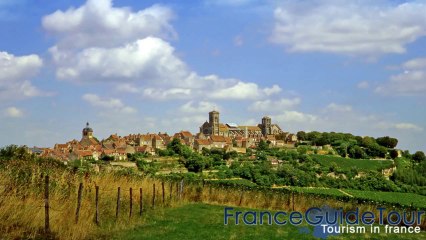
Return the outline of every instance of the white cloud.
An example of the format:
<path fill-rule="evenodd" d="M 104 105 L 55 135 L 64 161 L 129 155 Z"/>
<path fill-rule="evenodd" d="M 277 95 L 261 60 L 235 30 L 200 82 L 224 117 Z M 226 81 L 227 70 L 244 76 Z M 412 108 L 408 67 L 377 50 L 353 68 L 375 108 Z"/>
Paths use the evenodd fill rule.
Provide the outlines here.
<path fill-rule="evenodd" d="M 275 94 L 282 90 L 278 85 L 261 89 L 256 83 L 246 82 L 232 78 L 224 79 L 215 75 L 201 76 L 192 70 L 175 54 L 175 50 L 170 43 L 161 38 L 165 33 L 169 33 L 171 28 L 168 24 L 173 14 L 166 7 L 156 6 L 135 13 L 126 8 L 113 8 L 110 1 L 104 0 L 98 2 L 90 0 L 77 9 L 69 9 L 65 12 L 59 11 L 45 17 L 43 21 L 44 27 L 58 36 L 59 43 L 50 48 L 49 51 L 57 68 L 56 73 L 57 78 L 74 82 L 110 82 L 116 85 L 116 90 L 137 94 L 141 94 L 145 97 L 158 100 L 202 98 L 244 100 L 249 99 L 257 99 Z M 79 37 L 83 38 L 82 44 L 76 46 L 72 42 L 80 42 Z M 96 16 L 102 18 L 94 20 L 90 21 Z M 146 23 L 146 19 L 150 19 L 151 23 Z M 102 36 L 102 40 L 97 39 Z"/>
<path fill-rule="evenodd" d="M 173 12 L 166 6 L 156 5 L 137 12 L 132 12 L 130 8 L 122 7 L 124 8 L 113 7 L 112 0 L 88 0 L 85 4 L 78 8 L 70 8 L 65 11 L 59 10 L 49 15 L 43 17 L 42 24 L 47 31 L 60 39 L 58 46 L 59 49 L 90 47 L 114 47 L 126 42 L 132 42 L 138 39 L 150 36 L 166 37 L 168 36 L 175 37 L 176 34 L 169 22 L 173 19 Z"/>
<path fill-rule="evenodd" d="M 181 99 L 187 99 L 191 97 L 191 89 L 178 88 L 162 89 L 161 89 L 148 88 L 143 91 L 143 95 L 148 98 L 150 98 L 156 100 L 162 100 Z"/>
<path fill-rule="evenodd" d="M 407 61 L 403 64 L 403 68 L 406 69 L 410 70 L 414 69 L 426 69 L 426 58 L 418 58 Z"/>
<path fill-rule="evenodd" d="M 184 113 L 206 113 L 211 111 L 215 109 L 220 112 L 220 108 L 217 107 L 217 105 L 211 102 L 203 101 L 198 102 L 194 103 L 194 101 L 189 101 L 180 107 L 179 110 Z"/>
<path fill-rule="evenodd" d="M 280 92 L 281 88 L 275 84 L 273 87 L 269 88 L 260 89 L 258 85 L 254 83 L 246 83 L 241 81 L 236 84 L 230 87 L 225 88 L 214 91 L 208 96 L 214 99 L 234 99 L 238 100 L 257 99 L 262 97 L 267 96 Z"/>
<path fill-rule="evenodd" d="M 148 82 L 152 84 L 165 84 L 179 86 L 196 84 L 191 77 L 191 72 L 187 71 L 185 64 L 173 54 L 174 50 L 169 44 L 161 39 L 152 37 L 148 37 L 121 47 L 111 48 L 88 48 L 76 54 L 66 54 L 64 55 L 55 48 L 49 49 L 58 67 L 57 76 L 60 79 L 66 79 L 76 81 L 140 81 Z"/>
<path fill-rule="evenodd" d="M 365 89 L 369 88 L 370 84 L 366 81 L 362 81 L 358 83 L 357 86 L 359 89 Z"/>
<path fill-rule="evenodd" d="M 256 101 L 247 108 L 252 111 L 267 112 L 280 112 L 286 109 L 292 108 L 300 104 L 301 101 L 300 98 L 296 98 L 290 99 L 282 98 L 282 99 L 275 101 L 269 99 Z"/>
<path fill-rule="evenodd" d="M 348 105 L 340 105 L 335 103 L 331 103 L 326 107 L 326 111 L 335 112 L 351 112 L 352 110 L 352 106 Z"/>
<path fill-rule="evenodd" d="M 306 122 L 311 123 L 317 120 L 318 118 L 317 116 L 309 114 L 296 111 L 285 111 L 281 114 L 280 114 L 272 116 L 270 117 L 275 121 L 286 123 L 287 122 L 306 123 Z"/>
<path fill-rule="evenodd" d="M 205 0 L 205 3 L 208 5 L 212 5 L 229 6 L 235 6 L 235 7 L 244 5 L 252 3 L 258 1 L 256 0 Z"/>
<path fill-rule="evenodd" d="M 396 4 L 389 1 L 381 1 L 373 3 L 365 0 L 357 1 L 344 0 L 340 1 L 328 0 L 319 0 L 315 1 L 288 1 L 282 6 L 275 9 L 274 15 L 276 23 L 270 41 L 286 46 L 287 50 L 301 52 L 317 51 L 358 55 L 377 55 L 389 53 L 405 53 L 406 45 L 421 37 L 426 35 L 426 4 L 418 1 Z"/>
<path fill-rule="evenodd" d="M 263 89 L 263 92 L 268 96 L 276 94 L 282 91 L 282 90 L 278 85 L 274 85 L 270 88 L 267 88 Z"/>
<path fill-rule="evenodd" d="M 0 52 L 0 99 L 4 99 L 30 97 L 39 96 L 45 94 L 32 85 L 29 79 L 35 76 L 39 71 L 43 64 L 43 62 L 39 56 L 35 55 L 19 56 L 15 56 L 6 52 Z"/>
<path fill-rule="evenodd" d="M 92 105 L 92 106 L 97 107 L 108 110 L 110 110 L 122 113 L 135 113 L 136 111 L 137 110 L 131 107 L 127 106 L 126 107 L 120 99 L 114 98 L 103 99 L 98 96 L 99 95 L 93 94 L 86 94 L 82 96 L 82 99 L 86 101 Z"/>
<path fill-rule="evenodd" d="M 382 129 L 391 129 L 403 131 L 410 131 L 419 132 L 423 131 L 423 128 L 412 123 L 408 123 L 404 122 L 400 123 L 393 123 L 387 122 L 381 121 L 383 122 L 378 122 L 376 125 L 377 128 Z"/>
<path fill-rule="evenodd" d="M 15 107 L 10 107 L 6 109 L 5 110 L 4 112 L 5 116 L 13 118 L 19 118 L 23 116 L 23 111 Z"/>
<path fill-rule="evenodd" d="M 426 58 L 418 58 L 406 62 L 401 65 L 403 72 L 390 77 L 389 81 L 385 83 L 378 86 L 375 90 L 378 93 L 385 94 L 408 95 L 418 95 L 426 93 Z"/>

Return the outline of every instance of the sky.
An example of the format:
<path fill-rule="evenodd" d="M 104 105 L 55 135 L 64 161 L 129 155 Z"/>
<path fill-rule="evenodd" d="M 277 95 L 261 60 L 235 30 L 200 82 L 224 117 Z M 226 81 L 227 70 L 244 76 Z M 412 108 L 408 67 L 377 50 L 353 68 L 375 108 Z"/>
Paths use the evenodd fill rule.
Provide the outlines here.
<path fill-rule="evenodd" d="M 212 109 L 220 111 L 220 122 L 256 125 L 266 114 L 285 131 L 295 133 L 300 130 L 347 132 L 362 136 L 391 136 L 399 139 L 398 148 L 426 151 L 426 1 L 368 0 L 303 0 L 299 1 L 219 0 L 181 1 L 91 0 L 0 0 L 0 147 L 12 144 L 45 147 L 79 138 L 87 121 L 94 130 L 94 135 L 100 139 L 115 133 L 122 135 L 152 132 L 166 132 L 170 134 L 186 129 L 196 134 Z"/>

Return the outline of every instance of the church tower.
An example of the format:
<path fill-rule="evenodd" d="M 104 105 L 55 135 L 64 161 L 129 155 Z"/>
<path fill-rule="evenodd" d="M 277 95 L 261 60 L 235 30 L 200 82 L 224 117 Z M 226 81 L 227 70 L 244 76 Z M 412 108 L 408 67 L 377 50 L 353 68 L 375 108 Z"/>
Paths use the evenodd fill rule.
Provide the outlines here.
<path fill-rule="evenodd" d="M 214 111 L 209 112 L 209 124 L 211 128 L 211 135 L 219 135 L 219 112 L 218 112 L 214 110 Z"/>
<path fill-rule="evenodd" d="M 89 123 L 87 121 L 86 126 L 87 127 L 82 130 L 82 138 L 93 138 L 93 129 L 89 127 Z"/>
<path fill-rule="evenodd" d="M 262 133 L 264 136 L 269 135 L 271 134 L 272 130 L 271 118 L 267 116 L 266 116 L 262 118 L 262 122 L 261 126 Z"/>

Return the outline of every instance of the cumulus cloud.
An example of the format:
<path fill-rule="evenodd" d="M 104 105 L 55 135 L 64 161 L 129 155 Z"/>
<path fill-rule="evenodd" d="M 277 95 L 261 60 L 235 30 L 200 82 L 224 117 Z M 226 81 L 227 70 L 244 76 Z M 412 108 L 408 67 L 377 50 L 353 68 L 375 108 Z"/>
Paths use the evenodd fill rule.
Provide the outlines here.
<path fill-rule="evenodd" d="M 378 93 L 385 94 L 408 95 L 418 95 L 426 93 L 426 58 L 418 58 L 407 61 L 400 66 L 404 70 L 401 73 L 391 76 L 389 80 L 385 83 L 378 86 L 375 90 Z"/>
<path fill-rule="evenodd" d="M 330 103 L 326 108 L 326 111 L 333 112 L 351 112 L 352 110 L 352 106 L 348 105 L 342 105 L 334 103 Z"/>
<path fill-rule="evenodd" d="M 216 104 L 212 103 L 213 102 L 202 101 L 198 102 L 190 101 L 180 107 L 179 110 L 184 113 L 206 113 L 211 111 L 214 109 L 216 109 L 218 111 L 220 111 Z"/>
<path fill-rule="evenodd" d="M 205 2 L 207 5 L 211 5 L 228 6 L 240 6 L 252 3 L 258 1 L 256 0 L 205 0 Z"/>
<path fill-rule="evenodd" d="M 269 99 L 256 101 L 247 108 L 252 111 L 265 112 L 278 112 L 282 111 L 286 109 L 292 108 L 300 104 L 301 101 L 300 98 L 295 98 L 289 99 L 283 98 L 276 101 L 274 101 Z"/>
<path fill-rule="evenodd" d="M 398 4 L 387 1 L 379 1 L 374 3 L 365 0 L 355 1 L 313 0 L 315 1 L 287 1 L 281 6 L 274 10 L 275 26 L 271 38 L 272 42 L 284 45 L 289 51 L 304 52 L 314 51 L 356 55 L 377 55 L 389 53 L 405 53 L 406 45 L 421 37 L 426 35 L 426 3 L 418 1 L 408 2 Z"/>
<path fill-rule="evenodd" d="M 43 25 L 46 30 L 58 38 L 58 43 L 49 49 L 49 51 L 56 66 L 56 75 L 58 79 L 74 82 L 110 82 L 117 85 L 117 90 L 141 95 L 145 97 L 158 100 L 185 99 L 200 97 L 204 98 L 241 100 L 248 99 L 254 99 L 275 94 L 282 90 L 276 84 L 271 87 L 261 88 L 257 84 L 230 78 L 225 79 L 214 75 L 201 76 L 192 70 L 175 54 L 175 50 L 170 43 L 165 40 L 165 35 L 173 35 L 174 31 L 170 24 L 173 14 L 169 8 L 157 5 L 137 12 L 132 11 L 128 8 L 114 8 L 110 0 L 94 1 L 88 0 L 84 5 L 78 8 L 71 8 L 65 11 L 58 11 L 43 18 Z"/>
<path fill-rule="evenodd" d="M 43 93 L 31 84 L 30 79 L 36 75 L 42 66 L 43 62 L 39 56 L 35 55 L 19 56 L 15 56 L 6 52 L 0 52 L 0 99 L 3 99 L 31 97 L 43 95 Z"/>
<path fill-rule="evenodd" d="M 144 96 L 151 99 L 158 100 L 183 99 L 187 99 L 191 97 L 191 93 L 192 93 L 191 89 L 178 88 L 162 89 L 148 88 L 144 90 L 143 91 L 143 96 Z"/>
<path fill-rule="evenodd" d="M 181 86 L 193 83 L 190 72 L 186 70 L 185 64 L 173 54 L 174 50 L 168 43 L 161 39 L 152 37 L 148 37 L 121 47 L 111 48 L 88 48 L 76 54 L 64 54 L 55 47 L 49 50 L 58 66 L 57 73 L 57 78 L 78 81 L 134 81 L 138 80 L 155 84 L 176 84 L 179 82 Z"/>
<path fill-rule="evenodd" d="M 123 8 L 114 7 L 111 0 L 88 0 L 85 4 L 78 8 L 71 8 L 65 11 L 59 10 L 49 15 L 43 17 L 42 22 L 43 27 L 51 34 L 59 38 L 58 48 L 62 49 L 71 48 L 96 47 L 111 47 L 120 45 L 124 42 L 132 42 L 138 39 L 150 36 L 169 37 L 175 37 L 176 33 L 170 23 L 173 18 L 173 13 L 170 8 L 160 5 L 156 5 L 137 12 L 132 12 L 130 8 L 123 7 Z"/>
<path fill-rule="evenodd" d="M 276 84 L 271 88 L 260 89 L 258 85 L 254 83 L 239 82 L 231 87 L 221 89 L 214 92 L 209 95 L 212 99 L 235 99 L 239 100 L 248 99 L 257 99 L 264 96 L 268 96 L 277 93 L 282 90 Z"/>
<path fill-rule="evenodd" d="M 23 111 L 15 107 L 9 107 L 4 110 L 4 115 L 8 117 L 15 118 L 19 118 L 23 116 Z"/>
<path fill-rule="evenodd" d="M 272 115 L 274 116 L 270 117 L 279 122 L 285 122 L 283 123 L 289 122 L 304 123 L 309 122 L 307 123 L 311 123 L 317 120 L 318 118 L 318 116 L 297 111 L 284 111 L 283 113 L 276 115 Z"/>
<path fill-rule="evenodd" d="M 362 81 L 358 83 L 357 86 L 359 89 L 365 89 L 369 88 L 370 85 L 369 82 L 365 81 Z"/>
<path fill-rule="evenodd" d="M 82 99 L 86 101 L 90 104 L 95 107 L 98 107 L 102 109 L 116 111 L 114 112 L 127 113 L 135 113 L 136 109 L 133 108 L 125 105 L 123 103 L 120 99 L 114 98 L 110 98 L 104 99 L 95 94 L 86 94 L 82 96 Z"/>

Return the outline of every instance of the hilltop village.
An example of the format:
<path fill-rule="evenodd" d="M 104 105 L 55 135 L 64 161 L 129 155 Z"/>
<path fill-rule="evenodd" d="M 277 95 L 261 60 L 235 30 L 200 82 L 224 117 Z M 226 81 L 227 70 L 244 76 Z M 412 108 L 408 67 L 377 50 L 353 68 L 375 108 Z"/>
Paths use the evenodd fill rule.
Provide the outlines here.
<path fill-rule="evenodd" d="M 53 148 L 43 148 L 35 147 L 28 149 L 32 152 L 43 157 L 50 157 L 65 161 L 82 159 L 89 160 L 97 160 L 105 158 L 118 161 L 126 161 L 128 154 L 141 153 L 152 155 L 157 155 L 159 150 L 166 149 L 167 144 L 174 139 L 178 139 L 183 143 L 195 151 L 201 152 L 203 148 L 208 149 L 216 148 L 226 151 L 235 151 L 239 153 L 245 153 L 247 148 L 255 148 L 262 139 L 271 146 L 278 147 L 293 147 L 297 140 L 297 136 L 291 133 L 285 132 L 276 124 L 273 124 L 271 118 L 266 116 L 262 118 L 260 123 L 256 126 L 240 126 L 234 123 L 220 123 L 220 113 L 212 110 L 209 114 L 209 120 L 205 122 L 201 125 L 199 133 L 195 135 L 188 131 L 183 130 L 172 135 L 164 133 L 131 134 L 123 137 L 116 134 L 112 134 L 107 138 L 100 141 L 95 137 L 93 129 L 87 123 L 85 128 L 83 128 L 81 141 L 73 140 L 63 144 L 55 144 Z"/>

